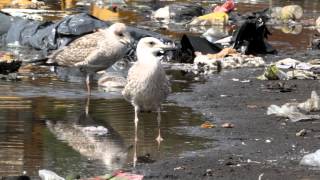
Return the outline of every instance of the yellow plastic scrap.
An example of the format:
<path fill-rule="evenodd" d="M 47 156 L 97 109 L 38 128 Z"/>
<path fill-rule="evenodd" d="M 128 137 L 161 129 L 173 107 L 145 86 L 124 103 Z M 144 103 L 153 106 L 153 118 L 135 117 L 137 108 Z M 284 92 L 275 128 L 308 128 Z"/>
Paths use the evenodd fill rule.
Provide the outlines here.
<path fill-rule="evenodd" d="M 281 19 L 284 20 L 290 20 L 288 19 L 296 20 L 301 19 L 301 18 L 303 15 L 303 10 L 301 6 L 297 5 L 290 5 L 283 7 L 281 10 Z"/>
<path fill-rule="evenodd" d="M 221 12 L 215 12 L 201 16 L 198 17 L 199 20 L 203 20 L 210 21 L 212 25 L 213 24 L 226 24 L 229 18 L 227 13 Z"/>
<path fill-rule="evenodd" d="M 5 62 L 11 63 L 9 62 L 13 61 L 14 58 L 13 54 L 9 53 L 5 52 L 7 53 L 0 54 L 0 61 Z"/>
<path fill-rule="evenodd" d="M 202 125 L 201 123 L 201 128 L 214 128 L 215 126 L 215 125 L 208 121 L 205 121 Z"/>

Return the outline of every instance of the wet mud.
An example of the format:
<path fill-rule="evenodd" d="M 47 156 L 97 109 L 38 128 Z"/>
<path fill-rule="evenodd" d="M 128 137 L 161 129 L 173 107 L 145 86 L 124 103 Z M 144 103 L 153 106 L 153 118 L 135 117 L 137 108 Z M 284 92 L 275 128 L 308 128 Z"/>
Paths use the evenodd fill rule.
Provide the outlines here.
<path fill-rule="evenodd" d="M 319 121 L 290 122 L 283 118 L 272 116 L 266 114 L 267 107 L 272 104 L 281 105 L 287 102 L 296 101 L 304 101 L 309 97 L 312 90 L 320 91 L 320 86 L 317 81 L 309 80 L 295 80 L 283 82 L 291 86 L 297 87 L 293 91 L 284 93 L 279 91 L 279 89 L 268 89 L 270 85 L 279 83 L 279 81 L 264 81 L 256 80 L 256 76 L 262 73 L 264 69 L 244 69 L 240 70 L 224 71 L 221 74 L 210 76 L 206 84 L 193 84 L 192 92 L 176 93 L 169 98 L 174 101 L 179 105 L 189 107 L 196 111 L 201 113 L 206 119 L 216 125 L 216 128 L 208 129 L 201 129 L 200 127 L 188 128 L 177 128 L 178 133 L 207 138 L 214 142 L 214 146 L 206 149 L 182 155 L 177 158 L 173 158 L 149 165 L 141 165 L 138 171 L 146 175 L 145 179 L 256 179 L 263 174 L 261 179 L 319 179 L 320 175 L 319 170 L 300 166 L 299 163 L 304 154 L 316 151 L 319 147 L 318 145 L 320 128 L 318 126 Z M 305 128 L 308 133 L 303 137 L 297 137 L 296 133 Z M 222 128 L 220 125 L 227 122 L 234 124 L 234 128 Z M 247 83 L 235 82 L 231 78 L 237 78 L 241 80 L 251 80 Z"/>

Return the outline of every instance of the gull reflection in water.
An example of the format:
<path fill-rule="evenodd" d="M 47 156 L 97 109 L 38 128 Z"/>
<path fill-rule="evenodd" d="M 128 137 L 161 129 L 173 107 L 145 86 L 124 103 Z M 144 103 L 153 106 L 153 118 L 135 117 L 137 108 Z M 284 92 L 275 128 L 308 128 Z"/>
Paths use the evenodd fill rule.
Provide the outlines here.
<path fill-rule="evenodd" d="M 90 160 L 95 160 L 102 163 L 108 170 L 114 170 L 122 168 L 126 162 L 127 159 L 128 149 L 124 144 L 123 140 L 118 133 L 113 130 L 112 127 L 105 123 L 104 126 L 98 125 L 94 121 L 89 114 L 89 100 L 87 100 L 85 111 L 86 112 L 82 113 L 76 122 L 62 121 L 58 121 L 56 122 L 48 120 L 46 122 L 48 128 L 58 139 L 67 143 L 71 147 L 82 155 L 86 157 Z"/>

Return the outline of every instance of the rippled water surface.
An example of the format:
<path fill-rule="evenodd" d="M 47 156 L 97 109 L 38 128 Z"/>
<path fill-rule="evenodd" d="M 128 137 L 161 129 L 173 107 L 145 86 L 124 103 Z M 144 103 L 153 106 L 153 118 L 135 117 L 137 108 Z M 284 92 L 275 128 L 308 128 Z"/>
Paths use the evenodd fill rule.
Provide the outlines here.
<path fill-rule="evenodd" d="M 92 98 L 88 101 L 83 83 L 77 83 L 65 82 L 52 78 L 37 78 L 33 80 L 29 78 L 14 82 L 0 81 L 0 176 L 17 175 L 25 171 L 28 175 L 36 176 L 38 170 L 43 168 L 52 170 L 63 176 L 77 175 L 86 176 L 105 174 L 120 168 L 128 168 L 132 167 L 134 125 L 133 120 L 133 107 L 122 98 L 119 92 L 111 93 L 103 92 L 94 87 Z M 212 140 L 203 139 L 189 136 L 176 134 L 174 128 L 179 127 L 199 127 L 204 121 L 200 115 L 193 112 L 190 108 L 178 107 L 172 102 L 164 102 L 162 116 L 162 135 L 165 139 L 158 148 L 156 141 L 157 132 L 156 113 L 143 113 L 140 118 L 139 127 L 138 156 L 144 156 L 150 153 L 151 159 L 158 160 L 165 157 L 178 156 L 183 153 L 199 150 L 213 144 Z M 311 35 L 317 31 L 304 28 L 298 35 L 290 33 L 284 33 L 281 28 L 272 28 L 273 35 L 270 39 L 271 43 L 280 51 L 303 51 L 308 48 Z M 315 1 L 268 1 L 264 0 L 256 1 L 239 1 L 237 7 L 239 12 L 245 12 L 254 9 L 261 9 L 272 6 L 296 3 L 305 7 L 305 20 L 317 18 L 320 5 Z M 127 11 L 115 16 L 115 20 L 120 20 L 141 27 L 146 27 L 178 39 L 183 32 L 161 27 L 149 21 L 147 15 L 143 16 L 139 13 L 132 11 Z M 190 91 L 190 82 L 194 79 L 178 71 L 167 72 L 172 76 L 174 93 L 184 91 Z M 108 133 L 98 138 L 89 134 L 86 130 L 87 126 L 101 126 L 107 129 Z M 135 1 L 129 2 L 137 8 L 150 8 L 153 2 Z M 49 4 L 52 9 L 67 9 L 59 2 L 53 1 Z M 104 16 L 103 9 L 92 7 L 91 12 L 98 16 Z M 201 1 L 206 4 L 215 1 Z M 1 1 L 0 7 L 7 2 Z M 50 17 L 55 20 L 60 17 Z M 165 4 L 170 2 L 162 2 L 159 4 Z"/>

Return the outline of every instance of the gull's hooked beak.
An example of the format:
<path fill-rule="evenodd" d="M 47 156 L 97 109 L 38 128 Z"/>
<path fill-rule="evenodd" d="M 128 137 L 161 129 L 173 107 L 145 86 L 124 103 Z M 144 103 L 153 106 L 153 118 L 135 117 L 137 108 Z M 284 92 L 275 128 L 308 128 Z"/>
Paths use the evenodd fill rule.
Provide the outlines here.
<path fill-rule="evenodd" d="M 171 44 L 166 44 L 162 43 L 157 46 L 155 47 L 160 50 L 158 52 L 157 50 L 156 56 L 163 56 L 169 51 L 173 51 L 177 50 L 177 47 Z"/>
<path fill-rule="evenodd" d="M 169 51 L 173 51 L 177 50 L 177 47 L 173 44 L 163 44 L 165 43 L 161 44 L 158 48 L 159 48 L 165 52 Z"/>

